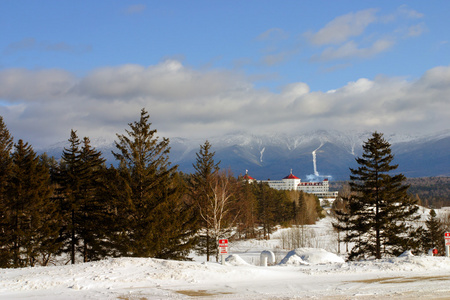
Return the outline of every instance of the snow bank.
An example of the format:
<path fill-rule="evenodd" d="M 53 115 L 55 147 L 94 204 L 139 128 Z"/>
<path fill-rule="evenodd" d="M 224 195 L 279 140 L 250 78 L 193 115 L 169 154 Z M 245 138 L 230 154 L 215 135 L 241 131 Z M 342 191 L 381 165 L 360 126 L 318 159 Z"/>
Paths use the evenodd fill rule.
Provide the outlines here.
<path fill-rule="evenodd" d="M 373 260 L 345 262 L 335 255 L 322 249 L 312 248 L 299 248 L 289 253 L 284 260 L 285 266 L 262 267 L 246 264 L 240 256 L 235 254 L 228 256 L 226 266 L 213 262 L 198 262 L 176 261 L 146 258 L 117 258 L 94 262 L 71 265 L 14 269 L 0 269 L 0 300 L 37 299 L 65 300 L 92 299 L 190 299 L 195 296 L 203 296 L 207 299 L 298 299 L 302 298 L 317 299 L 355 299 L 364 294 L 364 299 L 390 299 L 394 298 L 407 299 L 447 299 L 450 292 L 448 285 L 450 278 L 450 258 L 427 256 L 407 256 Z M 300 269 L 293 264 L 304 264 Z"/>
<path fill-rule="evenodd" d="M 280 265 L 303 265 L 316 264 L 339 263 L 344 263 L 345 261 L 340 257 L 323 249 L 317 248 L 297 248 L 297 249 L 290 251 L 286 256 L 280 263 Z"/>
<path fill-rule="evenodd" d="M 238 255 L 236 254 L 234 254 L 229 256 L 224 260 L 228 263 L 234 266 L 250 265 L 247 262 Z"/>
<path fill-rule="evenodd" d="M 413 255 L 411 250 L 408 250 L 406 251 L 400 255 L 398 256 L 401 257 L 411 257 L 415 255 Z"/>

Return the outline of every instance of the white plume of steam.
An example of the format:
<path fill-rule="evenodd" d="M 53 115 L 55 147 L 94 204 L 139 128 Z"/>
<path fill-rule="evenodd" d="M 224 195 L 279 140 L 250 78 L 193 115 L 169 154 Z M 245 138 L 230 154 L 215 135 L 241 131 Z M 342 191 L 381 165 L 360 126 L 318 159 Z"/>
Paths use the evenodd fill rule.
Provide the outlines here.
<path fill-rule="evenodd" d="M 330 178 L 333 176 L 327 175 L 320 175 L 317 169 L 317 165 L 316 152 L 317 151 L 324 145 L 324 142 L 322 140 L 321 143 L 319 147 L 312 151 L 313 163 L 314 174 L 307 175 L 306 177 L 309 182 L 321 181 L 325 178 Z"/>
<path fill-rule="evenodd" d="M 314 176 L 318 177 L 319 176 L 319 172 L 317 171 L 316 158 L 316 151 L 320 149 L 324 144 L 325 143 L 321 142 L 320 146 L 313 151 L 312 150 L 313 162 L 314 172 Z"/>

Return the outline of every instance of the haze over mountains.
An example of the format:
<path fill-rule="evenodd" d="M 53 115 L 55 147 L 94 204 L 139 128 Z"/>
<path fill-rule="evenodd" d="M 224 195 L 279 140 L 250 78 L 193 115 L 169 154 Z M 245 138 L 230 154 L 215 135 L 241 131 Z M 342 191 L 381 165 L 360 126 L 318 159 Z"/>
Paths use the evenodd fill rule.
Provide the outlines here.
<path fill-rule="evenodd" d="M 292 171 L 298 177 L 305 181 L 321 180 L 326 177 L 332 180 L 349 180 L 349 168 L 358 167 L 354 159 L 362 154 L 362 144 L 371 136 L 372 132 L 347 132 L 328 130 L 320 130 L 296 135 L 275 134 L 257 135 L 241 132 L 208 139 L 215 153 L 215 161 L 221 161 L 220 165 L 221 169 L 230 169 L 235 176 L 244 175 L 247 169 L 251 176 L 257 179 L 268 179 L 277 180 L 286 176 Z M 436 134 L 424 136 L 403 135 L 397 134 L 384 136 L 391 143 L 394 156 L 394 163 L 399 164 L 397 171 L 409 177 L 450 176 L 450 130 L 445 130 Z M 185 173 L 190 173 L 194 172 L 193 164 L 200 146 L 206 140 L 197 140 L 178 138 L 170 138 L 170 162 L 179 165 L 179 169 Z M 101 139 L 91 141 L 92 145 L 102 152 L 108 164 L 116 164 L 111 152 L 116 150 L 113 144 Z M 40 153 L 45 152 L 49 155 L 59 159 L 63 149 L 69 143 L 61 142 L 48 148 L 36 150 Z"/>

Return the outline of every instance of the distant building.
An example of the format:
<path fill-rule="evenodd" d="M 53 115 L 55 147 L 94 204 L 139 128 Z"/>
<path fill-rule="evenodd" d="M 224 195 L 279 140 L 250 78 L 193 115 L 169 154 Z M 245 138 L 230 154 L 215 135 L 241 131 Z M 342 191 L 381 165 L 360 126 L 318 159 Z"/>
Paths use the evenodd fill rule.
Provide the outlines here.
<path fill-rule="evenodd" d="M 249 182 L 250 183 L 252 183 L 256 181 L 254 178 L 248 175 L 248 170 L 246 170 L 246 174 L 243 176 L 243 179 Z"/>
<path fill-rule="evenodd" d="M 334 201 L 338 195 L 338 191 L 329 191 L 329 183 L 328 179 L 324 179 L 323 181 L 319 182 L 301 182 L 301 179 L 292 174 L 292 169 L 289 175 L 280 180 L 257 180 L 250 176 L 246 169 L 246 173 L 243 179 L 251 182 L 266 183 L 272 188 L 279 190 L 297 190 L 316 195 L 319 199 L 323 200 L 327 200 Z"/>

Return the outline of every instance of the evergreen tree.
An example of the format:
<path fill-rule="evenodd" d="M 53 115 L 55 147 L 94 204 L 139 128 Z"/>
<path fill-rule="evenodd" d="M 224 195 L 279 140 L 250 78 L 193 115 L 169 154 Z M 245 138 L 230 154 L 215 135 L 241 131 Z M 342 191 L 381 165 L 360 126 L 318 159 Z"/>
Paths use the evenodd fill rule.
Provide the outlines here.
<path fill-rule="evenodd" d="M 89 138 L 85 137 L 81 142 L 77 135 L 73 129 L 69 140 L 70 144 L 69 148 L 64 149 L 60 169 L 58 176 L 60 189 L 60 196 L 61 210 L 65 217 L 66 221 L 62 229 L 61 239 L 66 243 L 63 252 L 70 253 L 70 260 L 72 264 L 76 262 L 76 253 L 80 254 L 84 262 L 100 259 L 108 255 L 112 247 L 107 237 L 107 227 L 111 222 L 111 215 L 108 211 L 109 207 L 108 198 L 103 194 L 105 182 L 104 178 L 106 171 L 104 164 L 105 160 L 102 156 L 102 153 L 91 146 Z"/>
<path fill-rule="evenodd" d="M 0 116 L 0 267 L 7 267 L 10 263 L 12 254 L 9 250 L 11 245 L 11 241 L 10 239 L 11 235 L 9 223 L 10 215 L 11 211 L 9 211 L 7 190 L 12 170 L 12 164 L 11 153 L 13 146 L 13 139 L 8 130 L 2 116 Z"/>
<path fill-rule="evenodd" d="M 424 234 L 424 238 L 423 243 L 425 247 L 425 252 L 432 248 L 436 248 L 440 254 L 445 253 L 445 249 L 444 234 L 445 232 L 442 221 L 438 218 L 436 213 L 433 209 L 430 211 L 430 215 L 428 219 L 425 223 L 426 227 Z"/>
<path fill-rule="evenodd" d="M 237 222 L 237 231 L 239 238 L 242 237 L 246 239 L 251 238 L 256 238 L 257 214 L 258 216 L 257 207 L 257 200 L 255 195 L 253 192 L 253 185 L 256 183 L 249 183 L 247 179 L 243 181 L 240 177 L 241 187 L 239 191 L 238 198 L 239 212 Z"/>
<path fill-rule="evenodd" d="M 278 191 L 269 187 L 268 183 L 258 183 L 254 192 L 256 196 L 258 204 L 258 217 L 259 223 L 262 228 L 263 238 L 268 240 L 270 232 L 271 234 L 276 223 L 277 203 L 277 194 L 283 191 Z"/>
<path fill-rule="evenodd" d="M 215 177 L 219 170 L 220 161 L 216 163 L 214 159 L 215 152 L 211 152 L 211 145 L 207 139 L 204 144 L 200 145 L 200 149 L 198 153 L 196 153 L 196 162 L 193 166 L 196 172 L 190 177 L 190 195 L 195 204 L 195 209 L 198 225 L 201 232 L 197 252 L 200 254 L 206 254 L 208 262 L 211 255 L 217 253 L 217 248 L 213 243 L 210 236 L 211 226 L 202 215 L 207 216 L 211 215 L 212 213 L 208 204 L 213 192 L 212 187 Z"/>
<path fill-rule="evenodd" d="M 83 188 L 86 184 L 88 173 L 87 167 L 82 160 L 81 147 L 81 142 L 74 130 L 71 130 L 71 134 L 69 140 L 70 144 L 69 148 L 64 148 L 58 177 L 60 199 L 60 208 L 64 222 L 61 234 L 61 240 L 65 242 L 62 251 L 70 254 L 70 260 L 73 265 L 76 261 L 76 252 L 83 252 L 83 247 L 80 243 L 80 232 L 83 227 L 81 211 L 84 199 Z"/>
<path fill-rule="evenodd" d="M 11 250 L 12 256 L 12 266 L 16 267 L 33 266 L 39 263 L 44 264 L 48 257 L 56 253 L 55 243 L 58 236 L 58 232 L 59 228 L 55 214 L 57 207 L 51 200 L 50 174 L 48 168 L 43 164 L 35 153 L 30 145 L 24 143 L 20 139 L 12 155 L 13 163 L 13 171 L 10 179 L 9 194 L 9 203 L 11 234 L 12 246 Z"/>
<path fill-rule="evenodd" d="M 411 228 L 407 221 L 412 219 L 418 208 L 413 199 L 408 196 L 407 192 L 408 186 L 404 184 L 406 179 L 403 174 L 389 175 L 390 172 L 396 169 L 399 165 L 392 165 L 393 157 L 391 153 L 390 144 L 384 139 L 382 134 L 375 132 L 363 146 L 363 152 L 362 157 L 356 159 L 359 168 L 351 169 L 350 184 L 352 193 L 349 199 L 345 218 L 348 222 L 345 226 L 335 223 L 336 228 L 347 231 L 346 241 L 356 243 L 351 251 L 349 259 L 364 257 L 374 257 L 378 259 L 385 255 L 398 255 L 407 249 L 409 242 L 409 232 Z"/>
<path fill-rule="evenodd" d="M 193 207 L 184 201 L 177 176 L 176 166 L 171 167 L 168 160 L 169 150 L 169 139 L 165 138 L 161 140 L 156 135 L 156 130 L 151 128 L 148 113 L 142 108 L 140 121 L 128 124 L 132 130 L 126 130 L 126 135 L 117 135 L 119 141 L 114 143 L 119 151 L 112 154 L 120 161 L 121 166 L 119 174 L 123 183 L 122 187 L 125 192 L 121 192 L 116 200 L 119 215 L 123 218 L 120 222 L 124 225 L 121 236 L 126 242 L 127 248 L 125 254 L 134 256 L 181 259 L 185 259 L 192 246 L 193 241 L 192 237 L 195 232 L 193 225 L 194 220 Z"/>
<path fill-rule="evenodd" d="M 106 226 L 109 219 L 107 211 L 108 204 L 106 199 L 101 197 L 101 191 L 104 181 L 103 177 L 105 168 L 104 165 L 105 160 L 102 156 L 102 153 L 91 146 L 89 138 L 84 137 L 81 150 L 81 162 L 86 172 L 86 179 L 81 186 L 81 199 L 79 233 L 82 246 L 81 250 L 84 262 L 97 260 L 107 255 L 110 245 L 105 238 L 106 236 Z"/>

